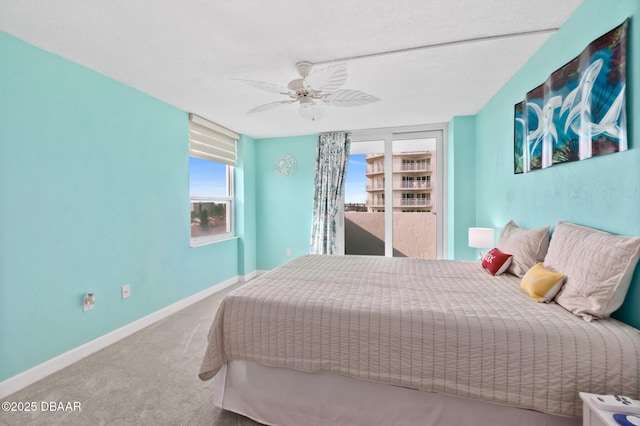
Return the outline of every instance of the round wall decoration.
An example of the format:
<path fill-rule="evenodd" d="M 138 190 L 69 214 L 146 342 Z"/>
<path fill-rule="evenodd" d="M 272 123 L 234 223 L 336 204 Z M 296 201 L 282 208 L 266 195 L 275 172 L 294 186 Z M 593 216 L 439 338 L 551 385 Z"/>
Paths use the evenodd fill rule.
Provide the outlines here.
<path fill-rule="evenodd" d="M 292 155 L 288 154 L 281 154 L 276 158 L 275 163 L 275 171 L 278 176 L 285 177 L 290 177 L 295 173 L 296 169 L 296 160 Z"/>

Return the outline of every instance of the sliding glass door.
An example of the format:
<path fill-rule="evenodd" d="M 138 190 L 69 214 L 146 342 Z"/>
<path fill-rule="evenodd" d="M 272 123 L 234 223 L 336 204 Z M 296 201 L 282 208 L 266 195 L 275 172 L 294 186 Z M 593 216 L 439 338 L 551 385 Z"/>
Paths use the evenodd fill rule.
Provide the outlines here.
<path fill-rule="evenodd" d="M 429 258 L 433 259 L 437 257 L 437 228 L 435 206 L 435 197 L 437 193 L 434 183 L 436 174 L 435 162 L 436 158 L 436 138 L 399 139 L 392 139 L 392 199 L 393 248 L 394 256 L 417 258 Z"/>
<path fill-rule="evenodd" d="M 352 134 L 351 152 L 345 188 L 343 227 L 344 239 L 344 255 L 374 255 L 419 258 L 444 258 L 445 200 L 444 193 L 445 174 L 443 140 L 443 129 L 434 130 L 359 132 Z"/>

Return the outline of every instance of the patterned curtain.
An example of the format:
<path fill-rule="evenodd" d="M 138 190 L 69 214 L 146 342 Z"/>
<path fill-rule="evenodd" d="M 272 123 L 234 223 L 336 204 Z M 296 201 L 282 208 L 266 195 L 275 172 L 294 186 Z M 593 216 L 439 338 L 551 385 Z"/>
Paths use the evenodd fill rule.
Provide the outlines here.
<path fill-rule="evenodd" d="M 311 244 L 311 254 L 336 254 L 336 217 L 338 213 L 339 205 L 343 195 L 350 148 L 349 134 L 344 132 L 332 132 L 319 134 L 316 168 L 314 205 Z"/>

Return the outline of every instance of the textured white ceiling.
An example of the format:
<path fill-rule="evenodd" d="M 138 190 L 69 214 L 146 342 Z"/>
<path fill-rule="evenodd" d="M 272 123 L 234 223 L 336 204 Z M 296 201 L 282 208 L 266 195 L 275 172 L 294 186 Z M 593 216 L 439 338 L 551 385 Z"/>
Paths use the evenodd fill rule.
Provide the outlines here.
<path fill-rule="evenodd" d="M 456 115 L 475 114 L 553 33 L 545 33 L 438 47 L 348 61 L 349 78 L 344 88 L 363 90 L 383 99 L 378 103 L 352 108 L 327 107 L 323 120 L 312 122 L 299 117 L 296 105 L 247 116 L 246 111 L 261 104 L 284 99 L 281 95 L 257 90 L 232 79 L 252 79 L 284 85 L 297 76 L 295 65 L 298 61 L 328 62 L 350 57 L 499 35 L 545 30 L 559 27 L 583 0 L 413 0 L 399 1 L 377 0 L 61 0 L 0 0 L 0 30 L 94 70 L 189 112 L 193 112 L 240 133 L 256 137 L 288 136 L 334 130 L 348 130 L 446 122 Z"/>

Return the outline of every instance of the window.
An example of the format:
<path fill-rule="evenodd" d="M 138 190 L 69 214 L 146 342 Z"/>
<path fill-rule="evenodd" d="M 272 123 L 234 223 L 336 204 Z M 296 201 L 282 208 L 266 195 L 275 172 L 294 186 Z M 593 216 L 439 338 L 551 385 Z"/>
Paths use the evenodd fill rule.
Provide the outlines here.
<path fill-rule="evenodd" d="M 198 245 L 228 237 L 233 236 L 232 220 L 233 214 L 232 167 L 227 165 L 191 156 L 189 160 L 190 180 L 190 204 L 191 238 L 192 245 Z"/>
<path fill-rule="evenodd" d="M 190 194 L 190 236 L 191 246 L 197 246 L 229 238 L 234 236 L 233 212 L 233 168 L 235 164 L 236 146 L 238 135 L 213 123 L 191 114 L 190 119 L 190 156 L 189 160 Z"/>

